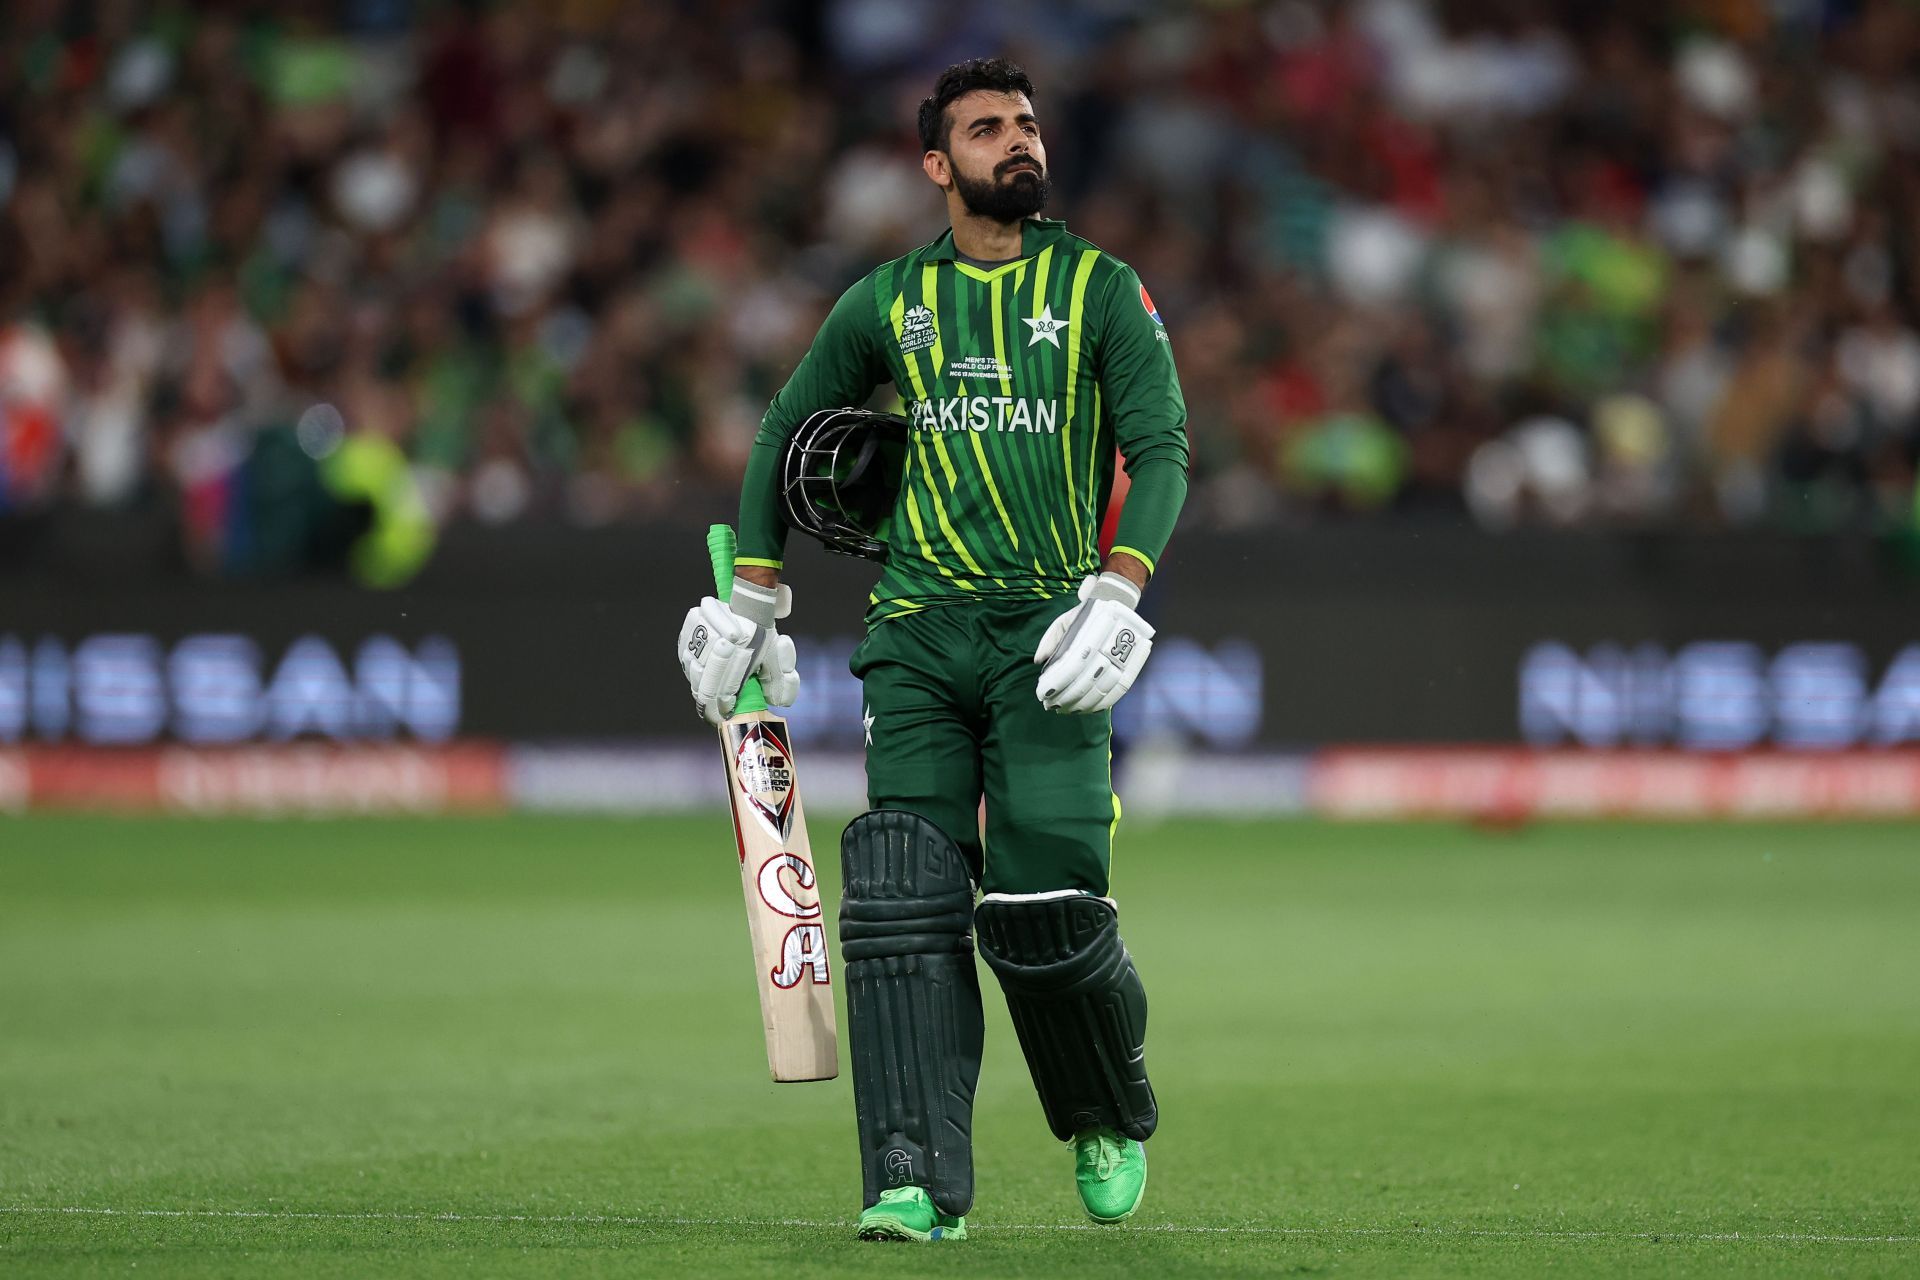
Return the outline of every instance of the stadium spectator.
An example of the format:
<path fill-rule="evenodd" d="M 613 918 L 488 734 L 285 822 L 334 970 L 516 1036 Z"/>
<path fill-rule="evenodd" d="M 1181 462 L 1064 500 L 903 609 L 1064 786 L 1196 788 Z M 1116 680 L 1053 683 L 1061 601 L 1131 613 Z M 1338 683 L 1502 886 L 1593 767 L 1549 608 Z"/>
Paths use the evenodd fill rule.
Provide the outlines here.
<path fill-rule="evenodd" d="M 265 432 L 317 449 L 362 437 L 392 442 L 432 519 L 608 521 L 695 505 L 733 484 L 758 414 L 855 265 L 932 236 L 939 211 L 916 177 L 909 100 L 929 68 L 1012 37 L 1049 91 L 1042 122 L 1073 139 L 1056 209 L 1148 275 L 1181 353 L 1194 437 L 1193 519 L 1230 523 L 1462 514 L 1489 522 L 1875 530 L 1911 520 L 1920 428 L 1920 89 L 1906 72 L 1920 52 L 1920 10 L 1892 1 L 1640 7 L 1294 0 L 1178 10 L 1142 3 L 1061 4 L 1016 23 L 997 5 L 939 22 L 860 0 L 805 6 L 371 2 L 291 7 L 246 0 L 186 7 L 31 0 L 0 13 L 0 516 L 24 518 L 59 504 L 169 503 L 195 559 L 215 571 L 256 563 L 238 483 Z M 340 433 L 297 430 L 321 406 L 344 417 Z"/>

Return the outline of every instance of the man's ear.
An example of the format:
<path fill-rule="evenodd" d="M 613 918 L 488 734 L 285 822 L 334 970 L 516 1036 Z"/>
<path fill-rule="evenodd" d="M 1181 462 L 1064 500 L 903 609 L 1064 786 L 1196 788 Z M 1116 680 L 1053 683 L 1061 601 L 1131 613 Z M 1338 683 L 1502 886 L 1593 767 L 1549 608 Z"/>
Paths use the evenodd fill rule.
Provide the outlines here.
<path fill-rule="evenodd" d="M 944 191 L 952 185 L 952 178 L 949 158 L 945 152 L 932 149 L 923 155 L 923 170 L 932 182 Z"/>

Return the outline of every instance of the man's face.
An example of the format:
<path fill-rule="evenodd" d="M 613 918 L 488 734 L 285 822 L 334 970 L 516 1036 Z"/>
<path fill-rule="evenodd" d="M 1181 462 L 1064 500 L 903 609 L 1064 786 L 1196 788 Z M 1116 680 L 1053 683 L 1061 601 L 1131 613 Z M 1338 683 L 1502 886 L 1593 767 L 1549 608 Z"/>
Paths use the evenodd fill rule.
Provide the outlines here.
<path fill-rule="evenodd" d="M 1042 210 L 1050 192 L 1044 144 L 1030 103 L 1024 94 L 976 90 L 957 99 L 947 108 L 947 151 L 928 152 L 923 164 L 929 176 L 940 186 L 952 186 L 970 213 L 1005 223 L 1017 222 Z"/>

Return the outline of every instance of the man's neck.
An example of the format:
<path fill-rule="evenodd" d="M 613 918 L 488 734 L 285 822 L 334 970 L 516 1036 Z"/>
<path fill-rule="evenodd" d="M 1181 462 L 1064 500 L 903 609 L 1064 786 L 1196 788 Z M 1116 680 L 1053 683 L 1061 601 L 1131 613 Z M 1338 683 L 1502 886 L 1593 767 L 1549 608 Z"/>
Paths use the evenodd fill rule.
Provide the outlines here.
<path fill-rule="evenodd" d="M 1025 219 L 1007 223 L 958 211 L 952 219 L 953 240 L 957 252 L 969 258 L 984 261 L 1004 261 L 1021 257 Z"/>

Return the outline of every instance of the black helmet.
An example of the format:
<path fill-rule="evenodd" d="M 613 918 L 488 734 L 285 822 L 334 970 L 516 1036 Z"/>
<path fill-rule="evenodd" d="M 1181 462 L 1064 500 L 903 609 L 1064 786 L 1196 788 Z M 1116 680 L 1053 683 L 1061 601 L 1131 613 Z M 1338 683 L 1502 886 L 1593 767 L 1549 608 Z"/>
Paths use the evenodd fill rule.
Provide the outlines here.
<path fill-rule="evenodd" d="M 787 524 L 820 540 L 832 552 L 885 561 L 889 528 L 904 469 L 910 426 L 901 416 L 840 407 L 813 413 L 790 435 L 781 459 L 781 494 Z"/>

